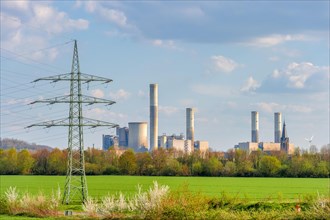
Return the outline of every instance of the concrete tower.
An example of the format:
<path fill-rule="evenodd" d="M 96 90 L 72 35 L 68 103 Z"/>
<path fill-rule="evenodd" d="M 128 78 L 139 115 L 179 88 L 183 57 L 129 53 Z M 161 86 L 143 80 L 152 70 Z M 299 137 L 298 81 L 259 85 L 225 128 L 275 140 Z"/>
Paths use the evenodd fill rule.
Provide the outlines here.
<path fill-rule="evenodd" d="M 147 122 L 129 122 L 129 130 L 128 145 L 129 147 L 135 149 L 133 150 L 137 150 L 142 147 L 147 148 L 148 148 L 147 126 Z"/>
<path fill-rule="evenodd" d="M 150 148 L 151 150 L 155 150 L 158 149 L 158 84 L 150 84 Z"/>
<path fill-rule="evenodd" d="M 194 149 L 194 109 L 192 108 L 186 108 L 186 138 L 187 140 L 191 140 L 192 150 Z"/>
<path fill-rule="evenodd" d="M 287 152 L 288 154 L 289 148 L 289 138 L 287 134 L 286 125 L 285 120 L 284 122 L 282 132 L 281 143 L 280 141 L 281 145 L 281 150 Z"/>
<path fill-rule="evenodd" d="M 252 132 L 251 141 L 252 142 L 258 143 L 259 141 L 259 115 L 257 111 L 252 111 L 251 114 L 251 126 L 252 124 L 251 128 Z"/>
<path fill-rule="evenodd" d="M 274 143 L 280 143 L 281 141 L 281 135 L 282 131 L 281 133 L 282 121 L 282 116 L 280 112 L 275 112 L 274 115 Z"/>

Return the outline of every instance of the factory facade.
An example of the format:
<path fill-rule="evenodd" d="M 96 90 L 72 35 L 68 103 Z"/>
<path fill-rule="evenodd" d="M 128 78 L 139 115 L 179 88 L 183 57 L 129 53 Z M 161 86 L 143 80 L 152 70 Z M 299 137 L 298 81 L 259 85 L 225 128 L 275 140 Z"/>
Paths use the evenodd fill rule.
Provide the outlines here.
<path fill-rule="evenodd" d="M 294 154 L 294 144 L 289 142 L 289 138 L 287 134 L 287 130 L 285 121 L 282 128 L 282 116 L 280 112 L 274 112 L 274 142 L 259 142 L 259 113 L 256 111 L 251 111 L 251 142 L 242 142 L 235 145 L 235 149 L 241 149 L 249 152 L 249 153 L 260 150 L 266 153 L 279 152 L 284 152 L 287 154 Z"/>

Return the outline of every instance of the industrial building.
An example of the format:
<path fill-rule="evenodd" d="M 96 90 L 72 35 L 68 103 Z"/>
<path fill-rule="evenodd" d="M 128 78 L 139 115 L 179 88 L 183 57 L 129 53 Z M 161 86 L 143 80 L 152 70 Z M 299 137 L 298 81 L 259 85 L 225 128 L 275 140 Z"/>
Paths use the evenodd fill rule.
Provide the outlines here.
<path fill-rule="evenodd" d="M 118 139 L 119 143 L 117 144 L 121 147 L 128 147 L 128 143 L 129 129 L 126 127 L 121 127 L 123 128 L 118 127 L 116 128 L 116 132 Z"/>
<path fill-rule="evenodd" d="M 118 146 L 118 140 L 117 136 L 111 135 L 102 135 L 102 148 L 103 150 L 107 150 L 111 147 L 116 146 Z"/>
<path fill-rule="evenodd" d="M 139 151 L 142 149 L 149 149 L 148 144 L 148 137 L 147 132 L 148 134 L 147 126 L 147 122 L 129 122 L 129 129 L 128 146 L 129 148 L 133 148 L 135 151 Z"/>
<path fill-rule="evenodd" d="M 287 134 L 286 126 L 285 121 L 281 130 L 282 124 L 282 116 L 280 112 L 274 112 L 274 142 L 259 142 L 259 113 L 256 111 L 251 111 L 251 142 L 242 142 L 235 146 L 236 149 L 241 149 L 249 152 L 250 153 L 254 151 L 260 150 L 267 153 L 276 152 L 282 151 L 288 154 L 293 154 L 294 150 L 294 144 L 289 142 L 289 138 Z"/>
<path fill-rule="evenodd" d="M 200 151 L 201 152 L 207 152 L 209 149 L 209 143 L 206 141 L 199 141 L 199 140 L 195 142 L 195 149 Z"/>

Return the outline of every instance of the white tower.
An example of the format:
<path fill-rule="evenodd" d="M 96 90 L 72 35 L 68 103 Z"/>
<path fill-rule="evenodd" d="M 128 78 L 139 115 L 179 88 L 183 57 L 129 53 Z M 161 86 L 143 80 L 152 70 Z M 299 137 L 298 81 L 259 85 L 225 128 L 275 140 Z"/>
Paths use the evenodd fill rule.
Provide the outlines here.
<path fill-rule="evenodd" d="M 259 115 L 257 111 L 252 111 L 251 114 L 251 126 L 252 124 L 251 129 L 252 131 L 251 142 L 258 143 L 259 141 Z"/>
<path fill-rule="evenodd" d="M 193 152 L 194 146 L 194 109 L 192 108 L 186 108 L 186 138 L 187 140 L 191 140 L 191 146 Z"/>
<path fill-rule="evenodd" d="M 282 131 L 281 133 L 282 125 L 282 116 L 280 112 L 275 112 L 274 115 L 274 142 L 276 143 L 280 143 L 281 141 L 281 135 Z"/>
<path fill-rule="evenodd" d="M 153 150 L 157 150 L 158 148 L 158 84 L 150 84 L 150 149 Z"/>

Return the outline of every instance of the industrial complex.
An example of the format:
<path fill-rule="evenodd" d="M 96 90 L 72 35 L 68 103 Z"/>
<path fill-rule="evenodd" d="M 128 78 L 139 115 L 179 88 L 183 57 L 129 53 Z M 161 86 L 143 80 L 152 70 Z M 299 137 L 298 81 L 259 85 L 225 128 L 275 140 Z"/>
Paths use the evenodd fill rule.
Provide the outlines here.
<path fill-rule="evenodd" d="M 195 150 L 202 152 L 207 152 L 209 149 L 209 145 L 207 141 L 195 140 L 194 127 L 194 116 L 195 112 L 194 108 L 186 108 L 186 137 L 182 134 L 178 135 L 174 134 L 170 135 L 165 134 L 159 135 L 158 132 L 158 84 L 150 84 L 150 92 L 149 96 L 150 100 L 149 136 L 150 138 L 148 142 L 148 122 L 129 122 L 127 127 L 116 127 L 116 135 L 103 135 L 102 139 L 103 149 L 106 150 L 110 147 L 122 148 L 125 149 L 130 148 L 137 152 L 153 151 L 160 148 L 165 149 L 174 149 L 189 154 Z M 251 111 L 251 141 L 238 143 L 234 148 L 248 151 L 249 153 L 260 150 L 267 153 L 276 152 L 284 152 L 291 155 L 294 151 L 294 145 L 289 142 L 285 121 L 282 126 L 282 115 L 279 111 L 274 113 L 274 142 L 266 142 L 260 141 L 259 132 L 259 113 L 256 111 Z"/>
<path fill-rule="evenodd" d="M 150 119 L 149 123 L 150 129 L 150 138 L 148 143 L 148 122 L 129 122 L 128 127 L 116 127 L 116 135 L 102 135 L 102 147 L 105 151 L 110 147 L 117 147 L 130 148 L 137 152 L 151 151 L 156 150 L 159 148 L 167 149 L 172 148 L 178 151 L 181 151 L 189 154 L 195 150 L 195 149 L 205 153 L 209 148 L 207 141 L 201 141 L 199 140 L 195 141 L 194 136 L 194 108 L 186 108 L 186 139 L 183 134 L 177 135 L 176 134 L 168 135 L 164 134 L 159 136 L 158 133 L 158 84 L 150 84 Z"/>
<path fill-rule="evenodd" d="M 274 142 L 259 142 L 259 113 L 256 111 L 251 111 L 251 142 L 242 142 L 235 145 L 235 149 L 240 149 L 248 151 L 249 153 L 260 150 L 267 153 L 276 152 L 284 152 L 287 154 L 293 154 L 294 150 L 294 144 L 290 143 L 287 133 L 286 123 L 284 122 L 282 128 L 282 115 L 279 111 L 274 113 Z"/>

